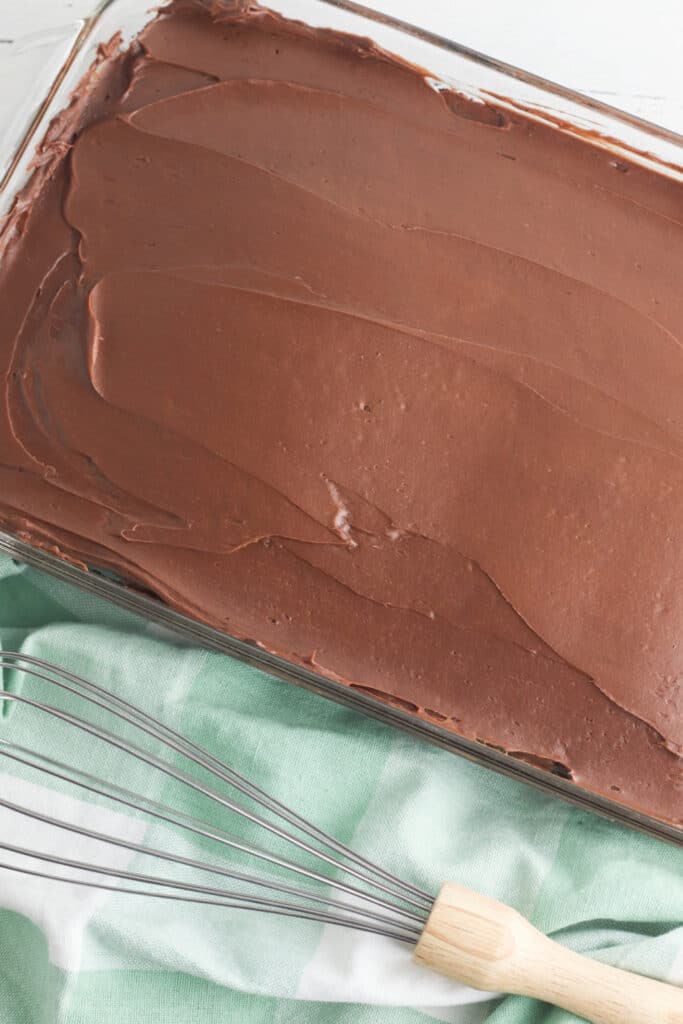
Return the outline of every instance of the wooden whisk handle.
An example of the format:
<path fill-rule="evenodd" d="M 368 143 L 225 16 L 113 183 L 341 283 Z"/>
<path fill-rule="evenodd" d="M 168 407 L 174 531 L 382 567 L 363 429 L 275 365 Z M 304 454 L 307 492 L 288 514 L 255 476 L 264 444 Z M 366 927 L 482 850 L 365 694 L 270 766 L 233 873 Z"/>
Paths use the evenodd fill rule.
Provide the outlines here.
<path fill-rule="evenodd" d="M 418 963 L 480 990 L 528 996 L 553 1004 L 597 1024 L 683 1024 L 683 990 L 666 984 L 602 964 L 564 948 L 539 932 L 522 916 L 512 908 L 453 883 L 446 883 L 441 890 L 414 953 Z"/>

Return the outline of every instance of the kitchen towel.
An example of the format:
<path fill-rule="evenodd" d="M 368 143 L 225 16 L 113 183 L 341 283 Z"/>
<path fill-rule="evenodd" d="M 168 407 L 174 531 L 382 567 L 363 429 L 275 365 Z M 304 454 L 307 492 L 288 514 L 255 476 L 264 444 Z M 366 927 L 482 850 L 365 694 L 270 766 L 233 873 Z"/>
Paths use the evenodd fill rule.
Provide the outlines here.
<path fill-rule="evenodd" d="M 141 619 L 35 571 L 0 558 L 0 644 L 70 668 L 136 702 L 209 749 L 301 813 L 400 876 L 434 893 L 444 879 L 452 879 L 516 906 L 541 929 L 567 945 L 616 965 L 683 985 L 683 850 L 618 827 L 228 658 L 185 645 Z M 388 940 L 307 922 L 114 894 L 28 878 L 0 868 L 0 1024 L 215 1024 L 232 1021 L 246 1024 L 416 1024 L 433 1020 L 470 1024 L 569 1024 L 573 1016 L 523 998 L 496 999 L 468 990 L 411 964 L 409 948 Z M 76 790 L 46 788 L 35 774 L 19 778 L 0 757 L 1 794 L 80 819 L 93 828 L 112 828 L 136 842 L 153 841 L 155 828 L 101 803 L 94 807 Z M 43 845 L 87 858 L 88 842 L 49 836 L 41 828 L 7 811 L 0 813 L 0 836 L 18 845 Z M 33 718 L 8 705 L 0 716 L 0 740 L 30 743 Z M 117 864 L 129 870 L 144 870 L 139 856 L 119 850 Z M 21 673 L 5 669 L 0 684 L 6 691 L 22 688 Z M 59 745 L 47 722 L 40 749 Z M 135 784 L 149 788 L 153 776 L 145 774 Z M 73 748 L 59 752 L 62 759 L 78 753 Z"/>

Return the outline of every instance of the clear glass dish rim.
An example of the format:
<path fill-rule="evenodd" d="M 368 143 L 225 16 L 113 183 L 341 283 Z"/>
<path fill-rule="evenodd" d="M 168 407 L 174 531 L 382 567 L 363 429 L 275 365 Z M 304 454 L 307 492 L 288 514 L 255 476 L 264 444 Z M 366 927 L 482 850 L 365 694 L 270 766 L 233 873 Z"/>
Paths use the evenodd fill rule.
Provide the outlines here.
<path fill-rule="evenodd" d="M 683 161 L 683 134 L 679 133 L 570 88 L 476 50 L 448 37 L 430 31 L 360 4 L 352 0 L 317 0 L 322 4 L 354 14 L 379 24 L 388 26 L 445 50 L 455 53 L 472 63 L 489 68 L 508 77 L 538 88 L 552 95 L 572 102 L 586 109 L 605 115 L 627 127 L 632 127 L 647 133 L 654 137 L 681 147 L 681 157 Z M 118 0 L 105 0 L 105 7 Z M 599 135 L 595 141 L 600 144 Z M 627 148 L 628 144 L 620 143 Z"/>
<path fill-rule="evenodd" d="M 367 22 L 390 28 L 406 36 L 410 36 L 444 51 L 452 53 L 474 65 L 489 69 L 510 79 L 538 89 L 554 98 L 570 102 L 586 112 L 600 115 L 625 128 L 634 129 L 655 140 L 674 145 L 680 152 L 680 161 L 675 168 L 683 174 L 683 134 L 655 123 L 568 87 L 472 48 L 455 40 L 351 0 L 315 0 L 318 4 L 356 16 Z M 0 180 L 0 196 L 11 186 L 19 163 L 33 142 L 40 140 L 48 123 L 45 117 L 57 92 L 64 81 L 73 63 L 87 45 L 105 13 L 119 4 L 120 0 L 99 0 L 91 15 L 79 20 L 81 27 L 59 71 L 17 145 Z M 665 170 L 672 165 L 652 153 L 631 147 L 627 142 L 616 140 L 621 148 Z M 590 142 L 595 145 L 607 145 L 611 140 L 600 132 L 591 132 Z M 543 118 L 543 113 L 523 104 L 517 106 L 532 116 Z M 565 127 L 570 131 L 577 128 L 569 123 Z M 268 0 L 263 0 L 263 6 L 268 7 Z"/>
<path fill-rule="evenodd" d="M 218 630 L 175 610 L 158 599 L 140 592 L 95 568 L 85 569 L 0 530 L 0 552 L 31 566 L 168 630 L 178 638 L 235 658 L 271 675 L 302 687 L 360 713 L 455 753 L 477 764 L 524 783 L 615 822 L 683 847 L 683 829 L 586 789 L 576 783 L 520 760 L 493 746 L 464 737 L 348 686 L 320 675 L 312 670 L 289 661 L 256 645 Z"/>
<path fill-rule="evenodd" d="M 534 787 L 608 819 L 683 847 L 683 829 L 597 793 L 478 741 L 471 740 L 312 671 L 189 617 L 94 569 L 87 571 L 0 529 L 0 551 L 171 630 L 175 635 L 231 656 L 355 710 L 449 750 L 469 760 Z M 460 43 L 349 0 L 315 0 L 317 4 L 358 16 L 366 22 L 385 26 L 535 88 L 555 98 L 571 102 L 587 112 L 596 113 L 624 127 L 635 129 L 654 139 L 674 144 L 680 151 L 683 172 L 683 135 L 475 50 Z M 0 196 L 14 183 L 15 175 L 30 146 L 42 140 L 54 113 L 52 103 L 77 59 L 87 47 L 105 13 L 119 4 L 119 0 L 102 0 L 83 22 L 61 67 L 17 146 L 0 184 Z M 630 147 L 629 143 L 590 130 L 588 142 L 610 149 L 615 140 L 619 148 L 664 169 L 672 166 L 654 154 Z M 514 101 L 517 109 L 544 119 L 544 113 Z M 586 137 L 586 131 L 568 121 L 565 128 Z"/>

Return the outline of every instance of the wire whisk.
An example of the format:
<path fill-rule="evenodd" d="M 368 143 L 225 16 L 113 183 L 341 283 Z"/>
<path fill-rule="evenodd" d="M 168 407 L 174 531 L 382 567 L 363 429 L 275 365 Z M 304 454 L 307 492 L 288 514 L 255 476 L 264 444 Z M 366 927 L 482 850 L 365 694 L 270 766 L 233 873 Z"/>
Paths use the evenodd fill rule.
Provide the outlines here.
<path fill-rule="evenodd" d="M 0 755 L 8 769 L 0 785 L 0 809 L 38 824 L 48 834 L 88 841 L 98 857 L 86 860 L 54 849 L 27 847 L 0 835 L 0 870 L 114 892 L 298 918 L 374 934 L 413 945 L 415 961 L 479 989 L 528 995 L 555 1004 L 599 1024 L 683 1024 L 683 990 L 612 968 L 575 954 L 542 935 L 511 908 L 448 881 L 436 896 L 401 878 L 346 845 L 262 789 L 229 764 L 131 702 L 74 673 L 27 654 L 1 652 L 0 667 L 20 674 L 22 687 L 0 691 Z M 146 824 L 145 839 L 134 840 L 115 828 L 94 828 L 68 813 L 31 805 L 16 779 L 37 778 L 43 788 L 72 792 L 93 803 L 116 807 Z M 149 871 L 123 869 L 112 860 L 112 853 L 123 850 L 143 857 L 156 867 Z M 26 715 L 30 728 L 16 737 L 15 721 Z M 164 791 L 173 794 L 168 800 L 158 798 Z"/>
<path fill-rule="evenodd" d="M 278 801 L 224 762 L 133 704 L 76 674 L 29 655 L 1 653 L 0 667 L 16 669 L 47 687 L 70 695 L 82 707 L 81 714 L 21 693 L 0 692 L 1 701 L 21 705 L 115 749 L 151 771 L 159 773 L 206 798 L 213 813 L 199 819 L 46 754 L 0 738 L 0 756 L 51 779 L 211 842 L 219 852 L 237 851 L 288 871 L 300 881 L 299 886 L 261 877 L 219 863 L 181 855 L 84 826 L 17 803 L 0 795 L 0 807 L 54 828 L 103 843 L 137 853 L 169 866 L 177 864 L 201 873 L 222 876 L 224 887 L 112 868 L 105 863 L 89 863 L 21 847 L 0 838 L 0 850 L 49 865 L 51 869 L 0 861 L 1 868 L 100 889 L 284 915 L 346 926 L 415 944 L 427 919 L 434 897 L 403 881 L 355 852 Z M 217 827 L 216 821 L 228 811 L 275 836 L 320 865 L 320 870 Z M 177 766 L 171 754 L 209 776 L 211 785 Z M 112 720 L 109 729 L 86 715 L 96 708 Z M 68 876 L 54 872 L 55 867 L 76 870 L 90 878 Z M 309 883 L 317 883 L 337 892 L 343 899 L 325 895 Z M 163 750 L 162 756 L 149 748 L 149 739 Z M 296 897 L 297 904 L 277 898 L 275 894 Z M 237 792 L 247 800 L 234 799 Z"/>

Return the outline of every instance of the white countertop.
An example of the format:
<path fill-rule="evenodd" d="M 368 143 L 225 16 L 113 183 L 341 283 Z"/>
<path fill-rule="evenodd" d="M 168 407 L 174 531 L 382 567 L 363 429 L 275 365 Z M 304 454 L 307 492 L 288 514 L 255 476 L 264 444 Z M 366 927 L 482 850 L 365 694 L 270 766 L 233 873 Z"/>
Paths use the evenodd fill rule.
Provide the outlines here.
<path fill-rule="evenodd" d="M 639 0 L 420 0 L 365 0 L 366 4 L 428 28 L 495 57 L 584 92 L 683 134 L 683 66 L 681 62 L 681 42 L 683 38 L 683 3 L 679 0 L 650 0 L 645 5 Z M 97 0 L 0 0 L 0 129 L 16 95 L 28 84 L 24 70 L 14 83 L 11 75 L 1 73 L 14 41 L 27 33 L 72 22 L 92 11 Z"/>

